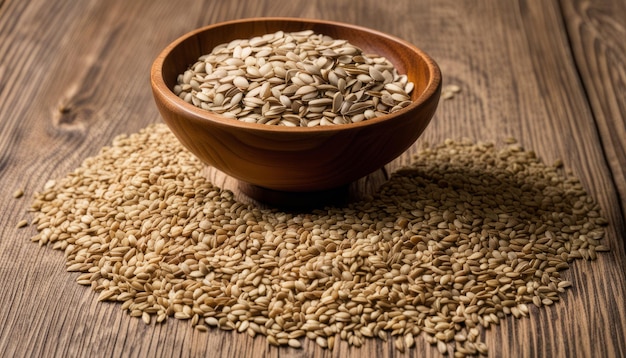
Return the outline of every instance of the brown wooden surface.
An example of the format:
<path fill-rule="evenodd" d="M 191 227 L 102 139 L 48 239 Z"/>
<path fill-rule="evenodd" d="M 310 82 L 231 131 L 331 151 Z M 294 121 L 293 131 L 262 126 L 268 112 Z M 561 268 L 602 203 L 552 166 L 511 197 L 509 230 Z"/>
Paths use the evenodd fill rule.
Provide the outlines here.
<path fill-rule="evenodd" d="M 626 3 L 622 0 L 502 1 L 406 0 L 384 1 L 319 0 L 179 1 L 132 1 L 6 0 L 0 2 L 0 198 L 0 325 L 0 356 L 114 357 L 260 356 L 343 357 L 351 355 L 379 357 L 402 356 L 395 351 L 392 342 L 369 341 L 359 350 L 340 342 L 331 352 L 306 341 L 303 350 L 269 347 L 263 339 L 223 331 L 197 332 L 186 321 L 169 320 L 163 325 L 147 325 L 121 311 L 118 304 L 96 302 L 97 293 L 75 283 L 76 275 L 65 272 L 63 254 L 29 242 L 35 228 L 16 229 L 17 221 L 26 218 L 31 196 L 49 179 L 63 176 L 105 145 L 117 134 L 135 132 L 148 124 L 161 121 L 151 95 L 148 78 L 151 61 L 170 41 L 197 27 L 229 19 L 258 16 L 294 16 L 336 20 L 365 26 L 409 40 L 435 58 L 442 70 L 445 84 L 459 84 L 463 91 L 452 100 L 444 101 L 418 143 L 463 137 L 499 143 L 511 135 L 549 163 L 561 158 L 599 203 L 610 223 L 605 241 L 613 250 L 593 262 L 576 261 L 564 275 L 575 283 L 557 305 L 532 311 L 530 318 L 515 320 L 510 317 L 484 334 L 492 357 L 626 357 L 626 228 Z M 384 181 L 385 171 L 378 171 L 354 186 L 359 190 L 370 190 Z M 438 356 L 435 349 L 421 339 L 405 356 Z M 388 173 L 409 161 L 412 150 L 386 167 Z M 213 177 L 217 185 L 233 186 L 229 179 L 216 173 Z M 19 200 L 11 194 L 20 187 L 27 193 Z"/>

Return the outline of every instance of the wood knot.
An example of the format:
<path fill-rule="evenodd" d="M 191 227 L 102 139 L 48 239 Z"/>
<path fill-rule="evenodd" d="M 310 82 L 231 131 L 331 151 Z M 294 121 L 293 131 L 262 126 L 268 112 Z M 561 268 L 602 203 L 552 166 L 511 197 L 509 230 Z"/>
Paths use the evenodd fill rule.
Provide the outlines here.
<path fill-rule="evenodd" d="M 85 127 L 85 123 L 84 123 L 89 116 L 89 113 L 85 113 L 85 110 L 79 110 L 70 104 L 62 103 L 56 109 L 53 113 L 53 125 L 59 129 L 74 131 L 84 131 Z"/>
<path fill-rule="evenodd" d="M 61 114 L 67 114 L 71 111 L 71 107 L 68 105 L 60 105 L 58 108 L 58 112 Z"/>

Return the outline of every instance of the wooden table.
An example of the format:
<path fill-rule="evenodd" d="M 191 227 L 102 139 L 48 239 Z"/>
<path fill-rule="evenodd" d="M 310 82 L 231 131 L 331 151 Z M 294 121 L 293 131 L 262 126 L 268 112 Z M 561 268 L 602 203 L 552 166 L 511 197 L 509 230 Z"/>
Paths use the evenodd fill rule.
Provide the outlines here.
<path fill-rule="evenodd" d="M 485 337 L 492 357 L 626 357 L 626 121 L 626 4 L 623 0 L 501 1 L 404 0 L 384 1 L 319 0 L 159 1 L 0 0 L 0 191 L 3 202 L 0 213 L 0 357 L 58 357 L 299 356 L 304 357 L 399 356 L 390 342 L 369 341 L 359 350 L 340 342 L 333 351 L 323 350 L 307 340 L 302 350 L 267 346 L 265 339 L 222 331 L 198 332 L 187 321 L 169 320 L 164 325 L 144 323 L 125 314 L 117 304 L 97 302 L 96 292 L 75 283 L 76 275 L 66 272 L 62 253 L 40 247 L 29 240 L 36 228 L 16 229 L 17 222 L 26 218 L 31 196 L 50 178 L 62 177 L 121 133 L 131 133 L 160 120 L 147 80 L 152 60 L 170 41 L 195 28 L 225 20 L 256 16 L 290 16 L 337 20 L 370 27 L 408 40 L 434 57 L 442 69 L 445 84 L 458 84 L 463 90 L 452 100 L 442 101 L 434 119 L 416 145 L 403 156 L 386 167 L 389 172 L 401 166 L 422 141 L 437 143 L 449 137 L 499 142 L 511 135 L 550 164 L 559 157 L 598 201 L 610 223 L 605 241 L 612 250 L 594 262 L 576 261 L 564 275 L 575 284 L 556 306 L 531 310 L 530 318 L 515 320 L 511 318 L 488 330 Z M 420 339 L 407 356 L 438 356 L 436 349 Z M 372 185 L 379 185 L 385 178 L 377 171 L 366 180 Z M 25 197 L 14 200 L 12 193 L 22 187 Z"/>

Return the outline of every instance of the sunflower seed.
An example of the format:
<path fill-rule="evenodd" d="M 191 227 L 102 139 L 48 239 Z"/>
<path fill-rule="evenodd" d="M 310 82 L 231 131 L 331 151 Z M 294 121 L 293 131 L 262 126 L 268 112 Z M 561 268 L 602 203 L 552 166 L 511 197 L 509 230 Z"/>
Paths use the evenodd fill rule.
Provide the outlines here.
<path fill-rule="evenodd" d="M 363 54 L 361 50 L 343 40 L 338 40 L 308 31 L 293 33 L 278 32 L 252 38 L 236 40 L 216 46 L 211 53 L 202 56 L 182 74 L 178 76 L 178 82 L 174 88 L 175 95 L 198 107 L 230 118 L 266 124 L 308 126 L 342 124 L 361 121 L 390 113 L 406 107 L 402 102 L 410 101 L 410 95 L 415 85 L 408 81 L 406 75 L 400 75 L 391 63 L 383 57 Z M 338 119 L 317 120 L 306 116 L 310 113 L 330 112 L 352 116 L 352 120 Z M 277 101 L 284 105 L 285 111 L 279 113 L 275 110 L 261 110 L 263 103 Z M 379 90 L 386 86 L 390 91 L 382 102 L 387 106 L 378 108 L 381 101 L 368 101 L 371 96 L 382 96 Z M 293 107 L 291 103 L 297 98 L 305 102 Z M 368 115 L 355 116 L 361 109 L 368 110 Z M 353 103 L 343 106 L 344 101 L 342 96 L 346 96 Z M 365 96 L 364 89 L 378 89 Z M 300 116 L 299 121 L 284 116 Z M 239 92 L 246 100 L 240 102 Z M 367 106 L 360 104 L 367 102 Z"/>

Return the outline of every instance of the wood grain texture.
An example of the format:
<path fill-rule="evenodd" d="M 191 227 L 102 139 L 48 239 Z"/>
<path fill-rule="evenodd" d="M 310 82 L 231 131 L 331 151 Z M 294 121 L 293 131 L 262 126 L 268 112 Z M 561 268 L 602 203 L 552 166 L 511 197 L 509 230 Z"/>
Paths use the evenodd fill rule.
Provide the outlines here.
<path fill-rule="evenodd" d="M 149 70 L 154 57 L 171 41 L 192 29 L 220 21 L 255 16 L 296 16 L 342 21 L 376 29 L 410 41 L 434 57 L 442 69 L 444 84 L 459 84 L 463 90 L 453 99 L 442 102 L 429 128 L 406 154 L 385 168 L 353 184 L 353 192 L 373 191 L 392 171 L 410 160 L 417 147 L 425 142 L 438 143 L 449 137 L 501 142 L 507 136 L 517 137 L 525 148 L 533 150 L 548 163 L 561 158 L 599 203 L 610 222 L 606 241 L 612 250 L 594 262 L 577 261 L 563 275 L 575 284 L 554 307 L 532 310 L 531 317 L 519 320 L 507 319 L 484 334 L 492 357 L 626 357 L 626 272 L 625 185 L 626 91 L 625 6 L 622 0 L 582 1 L 500 1 L 460 2 L 451 0 L 397 1 L 299 0 L 280 2 L 266 0 L 220 1 L 136 1 L 0 0 L 0 197 L 4 198 L 0 213 L 0 357 L 153 357 L 240 356 L 339 357 L 356 356 L 389 357 L 404 356 L 437 357 L 436 349 L 418 338 L 417 347 L 405 354 L 396 353 L 392 342 L 368 341 L 360 350 L 341 343 L 329 352 L 306 340 L 303 350 L 269 347 L 264 340 L 224 331 L 197 332 L 186 322 L 172 319 L 163 325 L 147 325 L 121 311 L 118 304 L 96 302 L 97 293 L 75 283 L 76 274 L 66 272 L 62 254 L 29 242 L 35 228 L 15 229 L 17 222 L 26 217 L 31 195 L 42 188 L 47 179 L 61 177 L 109 143 L 116 134 L 134 132 L 160 119 L 150 91 Z M 231 178 L 212 172 L 216 184 L 234 188 Z M 26 195 L 18 200 L 11 197 L 17 188 L 25 188 Z"/>
<path fill-rule="evenodd" d="M 624 166 L 626 159 L 626 65 L 623 60 L 626 54 L 626 2 L 614 1 L 562 1 L 563 14 L 568 31 L 573 53 L 598 130 L 601 135 L 601 142 L 620 197 L 622 211 L 626 210 L 626 170 Z"/>

